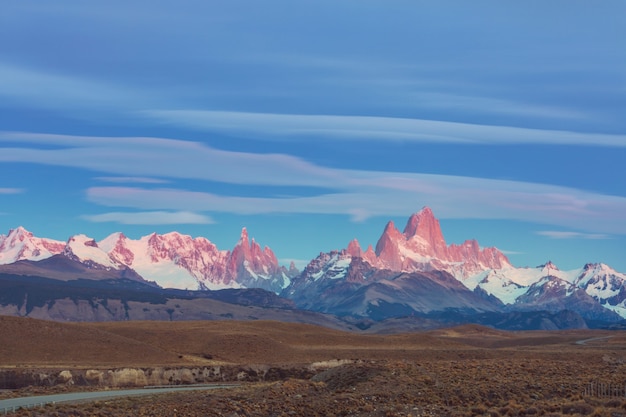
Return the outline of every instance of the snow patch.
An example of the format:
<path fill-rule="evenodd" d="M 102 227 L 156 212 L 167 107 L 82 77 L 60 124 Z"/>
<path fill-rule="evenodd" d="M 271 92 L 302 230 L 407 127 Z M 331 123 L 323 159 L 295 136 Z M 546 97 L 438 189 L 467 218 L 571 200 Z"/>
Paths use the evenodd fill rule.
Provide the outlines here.
<path fill-rule="evenodd" d="M 118 263 L 113 261 L 108 254 L 98 247 L 97 243 L 90 237 L 80 234 L 82 235 L 75 235 L 68 240 L 65 251 L 71 254 L 82 262 L 91 261 L 107 268 L 118 269 L 123 266 Z"/>

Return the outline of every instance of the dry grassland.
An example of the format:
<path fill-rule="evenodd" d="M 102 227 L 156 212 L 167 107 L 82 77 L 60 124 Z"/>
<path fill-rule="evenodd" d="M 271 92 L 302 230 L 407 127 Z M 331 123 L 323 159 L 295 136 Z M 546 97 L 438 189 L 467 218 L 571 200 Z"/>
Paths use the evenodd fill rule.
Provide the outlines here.
<path fill-rule="evenodd" d="M 125 322 L 89 324 L 64 324 L 0 317 L 0 367 L 28 366 L 53 367 L 188 366 L 201 364 L 262 364 L 307 369 L 306 376 L 247 383 L 236 389 L 175 394 L 73 405 L 57 405 L 38 410 L 23 410 L 15 414 L 27 416 L 409 416 L 604 416 L 611 417 L 626 416 L 626 400 L 623 390 L 619 397 L 590 395 L 586 389 L 592 381 L 619 387 L 626 386 L 626 334 L 622 332 L 590 331 L 532 332 L 509 333 L 477 326 L 466 326 L 429 332 L 380 336 L 339 332 L 313 326 L 272 322 Z"/>

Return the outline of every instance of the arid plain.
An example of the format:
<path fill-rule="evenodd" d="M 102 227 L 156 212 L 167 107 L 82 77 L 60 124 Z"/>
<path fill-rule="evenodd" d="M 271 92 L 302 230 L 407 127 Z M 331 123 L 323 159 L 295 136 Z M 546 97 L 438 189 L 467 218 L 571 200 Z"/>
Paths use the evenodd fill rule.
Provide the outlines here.
<path fill-rule="evenodd" d="M 0 383 L 3 389 L 0 398 L 79 390 L 110 389 L 156 383 L 183 384 L 214 382 L 239 382 L 239 387 L 221 390 L 181 393 L 74 404 L 49 405 L 43 408 L 15 411 L 18 416 L 304 416 L 511 416 L 534 415 L 554 416 L 571 415 L 626 416 L 626 334 L 622 331 L 601 331 L 507 332 L 471 325 L 433 331 L 385 335 L 376 335 L 344 332 L 308 325 L 267 321 L 119 322 L 70 324 L 0 316 Z"/>

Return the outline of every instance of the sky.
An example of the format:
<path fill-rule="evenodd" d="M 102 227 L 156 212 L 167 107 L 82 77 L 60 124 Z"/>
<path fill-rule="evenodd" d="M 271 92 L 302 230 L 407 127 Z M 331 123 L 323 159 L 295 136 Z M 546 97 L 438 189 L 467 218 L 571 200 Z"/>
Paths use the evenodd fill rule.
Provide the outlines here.
<path fill-rule="evenodd" d="M 409 216 L 427 205 L 435 212 L 448 244 L 476 238 L 482 247 L 499 247 L 515 266 L 537 266 L 550 260 L 563 270 L 580 268 L 587 262 L 602 262 L 626 273 L 626 3 L 622 0 L 493 1 L 251 0 L 169 2 L 153 0 L 90 2 L 62 0 L 51 2 L 25 0 L 2 3 L 0 17 L 0 234 L 21 225 L 38 236 L 64 240 L 79 232 L 99 240 L 118 230 L 133 238 L 172 231 L 208 238 L 221 249 L 232 249 L 244 226 L 260 245 L 271 247 L 283 265 L 293 260 L 301 267 L 321 252 L 344 248 L 356 237 L 364 248 L 377 241 L 389 219 L 402 230 Z"/>

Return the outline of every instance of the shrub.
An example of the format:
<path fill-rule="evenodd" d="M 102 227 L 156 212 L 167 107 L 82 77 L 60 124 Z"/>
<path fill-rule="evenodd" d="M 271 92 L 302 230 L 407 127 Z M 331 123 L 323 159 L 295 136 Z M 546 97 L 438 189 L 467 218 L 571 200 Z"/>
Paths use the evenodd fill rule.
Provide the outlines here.
<path fill-rule="evenodd" d="M 574 414 L 587 415 L 591 414 L 594 410 L 592 406 L 584 402 L 577 402 L 575 403 L 566 404 L 562 406 L 562 413 L 571 415 Z"/>
<path fill-rule="evenodd" d="M 538 409 L 534 407 L 530 407 L 526 409 L 524 413 L 526 415 L 535 415 L 539 413 Z"/>
<path fill-rule="evenodd" d="M 612 400 L 608 400 L 604 405 L 605 407 L 616 408 L 620 407 L 622 403 L 623 402 L 619 399 L 610 399 Z"/>
<path fill-rule="evenodd" d="M 474 415 L 484 415 L 486 412 L 486 408 L 481 406 L 473 406 L 470 411 Z"/>

